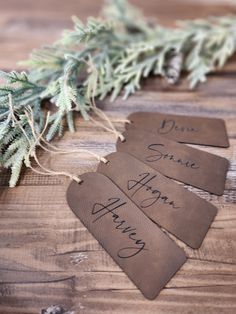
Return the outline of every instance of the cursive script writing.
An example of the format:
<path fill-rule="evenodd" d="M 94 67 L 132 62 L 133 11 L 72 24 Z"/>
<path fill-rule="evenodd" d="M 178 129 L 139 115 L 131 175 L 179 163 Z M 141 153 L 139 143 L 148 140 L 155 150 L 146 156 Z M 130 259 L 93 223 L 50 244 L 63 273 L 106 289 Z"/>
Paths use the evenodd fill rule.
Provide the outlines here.
<path fill-rule="evenodd" d="M 171 132 L 171 131 L 186 132 L 198 132 L 199 130 L 199 129 L 188 126 L 189 127 L 183 126 L 178 126 L 174 120 L 170 120 L 164 119 L 161 123 L 159 130 L 158 128 L 158 133 L 161 134 L 167 134 Z"/>
<path fill-rule="evenodd" d="M 138 205 L 142 208 L 147 208 L 151 206 L 157 202 L 162 202 L 167 205 L 171 206 L 172 208 L 177 209 L 181 207 L 176 206 L 175 202 L 171 200 L 169 200 L 169 197 L 165 195 L 162 195 L 162 192 L 156 188 L 151 185 L 151 182 L 157 177 L 156 175 L 152 175 L 149 173 L 143 173 L 138 175 L 139 178 L 136 180 L 128 180 L 127 184 L 127 188 L 129 191 L 133 191 L 132 195 L 130 196 L 132 197 L 139 191 L 143 190 L 144 189 L 149 192 L 152 196 L 145 199 L 141 201 L 142 202 Z"/>
<path fill-rule="evenodd" d="M 129 258 L 134 256 L 147 249 L 145 248 L 146 244 L 143 240 L 138 238 L 137 234 L 137 230 L 135 227 L 129 226 L 127 222 L 118 215 L 115 210 L 127 204 L 119 198 L 109 198 L 107 204 L 95 203 L 92 210 L 92 215 L 97 217 L 91 222 L 94 223 L 101 219 L 106 215 L 110 215 L 113 222 L 116 230 L 120 230 L 122 234 L 126 234 L 128 238 L 134 244 L 127 247 L 122 248 L 117 252 L 118 257 L 123 258 Z"/>
<path fill-rule="evenodd" d="M 169 153 L 163 153 L 159 150 L 159 147 L 163 147 L 166 145 L 162 144 L 152 144 L 148 146 L 148 149 L 155 152 L 155 154 L 147 157 L 144 159 L 148 162 L 153 162 L 161 160 L 161 159 L 166 160 L 172 161 L 172 162 L 183 166 L 188 168 L 195 169 L 199 169 L 200 167 L 196 165 L 196 163 L 189 160 L 183 160 L 180 158 L 174 156 L 173 154 Z"/>

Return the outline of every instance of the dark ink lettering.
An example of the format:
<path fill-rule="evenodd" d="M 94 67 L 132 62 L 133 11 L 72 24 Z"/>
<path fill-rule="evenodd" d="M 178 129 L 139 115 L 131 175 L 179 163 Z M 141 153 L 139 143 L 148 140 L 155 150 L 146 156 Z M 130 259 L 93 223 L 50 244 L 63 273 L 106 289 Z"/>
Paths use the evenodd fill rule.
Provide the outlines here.
<path fill-rule="evenodd" d="M 152 144 L 148 146 L 148 149 L 155 152 L 155 154 L 147 157 L 144 159 L 148 162 L 153 162 L 161 160 L 161 159 L 166 160 L 172 161 L 172 162 L 183 166 L 188 168 L 195 169 L 199 169 L 200 167 L 195 164 L 197 163 L 187 160 L 182 160 L 181 158 L 177 158 L 172 154 L 168 152 L 167 153 L 163 153 L 159 150 L 158 149 L 159 147 L 163 147 L 166 145 L 162 144 Z"/>
<path fill-rule="evenodd" d="M 126 204 L 126 202 L 122 202 L 120 198 L 109 198 L 108 200 L 108 204 L 105 205 L 100 203 L 95 203 L 92 210 L 92 215 L 94 215 L 97 217 L 91 222 L 95 223 L 96 222 L 103 217 L 108 214 L 110 214 L 116 230 L 121 230 L 122 234 L 127 234 L 128 238 L 133 242 L 134 242 L 134 246 L 125 247 L 120 249 L 117 254 L 119 258 L 129 258 L 134 256 L 138 254 L 142 251 L 147 249 L 145 248 L 146 244 L 142 239 L 138 239 L 137 234 L 137 230 L 135 227 L 127 226 L 127 222 L 120 217 L 115 211 L 117 209 L 121 207 Z"/>
<path fill-rule="evenodd" d="M 138 180 L 128 180 L 127 185 L 127 189 L 130 190 L 128 191 L 133 190 L 131 197 L 133 197 L 137 192 L 141 190 L 146 189 L 146 191 L 149 191 L 152 196 L 141 201 L 142 202 L 138 205 L 142 208 L 147 208 L 158 202 L 158 201 L 170 206 L 174 209 L 177 209 L 181 207 L 176 206 L 175 202 L 174 201 L 170 201 L 168 196 L 166 196 L 162 195 L 161 191 L 154 187 L 150 185 L 151 181 L 156 178 L 156 174 L 152 176 L 150 173 L 142 173 L 144 174 L 140 174 Z"/>
<path fill-rule="evenodd" d="M 178 126 L 174 120 L 168 119 L 164 119 L 161 123 L 159 128 L 158 131 L 159 134 L 167 134 L 173 131 L 182 132 L 198 132 L 199 130 L 199 129 L 187 126 Z"/>

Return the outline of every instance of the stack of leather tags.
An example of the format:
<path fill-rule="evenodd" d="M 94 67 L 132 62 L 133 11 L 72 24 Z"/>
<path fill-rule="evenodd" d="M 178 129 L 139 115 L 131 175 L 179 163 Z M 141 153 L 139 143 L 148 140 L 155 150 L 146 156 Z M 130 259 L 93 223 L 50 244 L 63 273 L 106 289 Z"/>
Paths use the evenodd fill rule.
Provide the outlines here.
<path fill-rule="evenodd" d="M 224 121 L 220 119 L 216 119 L 171 115 L 165 114 L 136 112 L 127 118 L 132 122 L 126 125 L 126 130 L 124 134 L 125 141 L 117 141 L 117 151 L 105 157 L 108 163 L 100 162 L 96 173 L 86 173 L 81 176 L 82 183 L 71 182 L 67 192 L 67 201 L 72 210 L 143 294 L 147 299 L 154 299 L 161 290 L 185 262 L 187 258 L 185 253 L 163 229 L 167 231 L 193 249 L 198 249 L 201 245 L 212 222 L 217 213 L 217 208 L 213 205 L 185 188 L 180 182 L 217 195 L 222 195 L 224 191 L 226 176 L 229 165 L 228 160 L 221 157 L 187 145 L 192 144 L 215 146 L 225 148 L 230 147 Z"/>

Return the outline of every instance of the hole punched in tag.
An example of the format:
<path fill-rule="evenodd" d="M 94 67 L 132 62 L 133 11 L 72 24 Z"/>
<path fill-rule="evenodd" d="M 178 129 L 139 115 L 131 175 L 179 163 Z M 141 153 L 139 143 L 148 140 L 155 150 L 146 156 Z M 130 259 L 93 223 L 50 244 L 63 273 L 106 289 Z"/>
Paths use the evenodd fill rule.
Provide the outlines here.
<path fill-rule="evenodd" d="M 86 173 L 81 176 L 83 183 L 81 186 L 73 182 L 69 185 L 67 192 L 67 200 L 68 204 L 74 213 L 108 253 L 128 276 L 146 298 L 153 299 L 158 295 L 161 290 L 186 261 L 186 256 L 183 250 L 171 239 L 139 209 L 110 179 L 99 173 Z"/>
<path fill-rule="evenodd" d="M 194 194 L 172 180 L 164 176 L 139 160 L 126 153 L 118 152 L 114 152 L 105 157 L 110 162 L 106 164 L 100 162 L 97 171 L 105 175 L 109 178 L 155 223 L 164 228 L 191 247 L 197 250 L 201 245 L 203 240 L 217 212 L 217 208 L 215 206 Z"/>

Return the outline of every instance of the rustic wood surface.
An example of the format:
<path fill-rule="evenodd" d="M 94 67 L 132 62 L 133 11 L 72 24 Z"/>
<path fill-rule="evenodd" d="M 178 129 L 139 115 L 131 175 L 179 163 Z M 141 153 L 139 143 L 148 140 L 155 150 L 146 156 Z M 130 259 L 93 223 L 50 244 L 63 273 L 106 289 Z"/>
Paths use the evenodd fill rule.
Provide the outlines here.
<path fill-rule="evenodd" d="M 119 100 L 111 104 L 108 100 L 99 104 L 113 121 L 126 118 L 129 113 L 141 110 L 224 118 L 226 122 L 231 147 L 227 149 L 196 146 L 202 149 L 230 159 L 230 164 L 224 196 L 218 197 L 191 187 L 186 187 L 216 205 L 219 211 L 200 249 L 193 250 L 179 242 L 188 255 L 188 261 L 166 286 L 154 302 L 146 300 L 75 216 L 68 207 L 65 197 L 68 180 L 55 177 L 40 176 L 28 170 L 24 171 L 19 186 L 13 189 L 7 187 L 9 174 L 3 170 L 0 175 L 0 314 L 15 313 L 37 313 L 53 304 L 61 305 L 68 310 L 84 314 L 112 313 L 116 314 L 127 313 L 147 314 L 158 313 L 236 313 L 236 139 L 236 59 L 232 59 L 230 63 L 220 72 L 211 76 L 206 84 L 199 87 L 197 91 L 190 92 L 185 81 L 179 86 L 171 88 L 158 78 L 145 81 L 142 90 L 127 101 Z M 50 42 L 58 37 L 62 29 L 71 26 L 70 15 L 77 14 L 83 18 L 91 14 L 96 15 L 101 6 L 101 1 L 83 0 L 69 0 L 65 1 L 49 0 L 32 1 L 28 0 L 0 0 L 0 69 L 16 69 L 16 62 L 26 58 L 31 49 Z M 133 2 L 144 8 L 145 14 L 154 16 L 167 25 L 172 25 L 175 19 L 199 17 L 217 14 L 236 13 L 236 8 L 231 1 L 180 1 L 137 0 Z M 54 141 L 59 147 L 83 147 L 99 154 L 104 155 L 115 150 L 115 140 L 114 136 L 77 118 L 78 132 L 73 134 L 66 133 L 64 139 Z M 41 162 L 54 169 L 62 169 L 79 174 L 96 169 L 97 162 L 87 155 L 69 155 L 55 156 L 40 152 Z M 116 126 L 122 131 L 123 125 L 117 121 Z"/>

